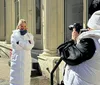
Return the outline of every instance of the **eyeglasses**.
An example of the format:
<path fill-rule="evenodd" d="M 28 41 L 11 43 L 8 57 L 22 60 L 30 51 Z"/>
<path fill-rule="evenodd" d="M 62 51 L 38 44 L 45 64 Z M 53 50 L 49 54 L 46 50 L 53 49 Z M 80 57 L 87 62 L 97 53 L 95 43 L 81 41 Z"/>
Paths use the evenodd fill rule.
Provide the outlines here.
<path fill-rule="evenodd" d="M 21 28 L 26 28 L 26 26 L 21 26 Z"/>

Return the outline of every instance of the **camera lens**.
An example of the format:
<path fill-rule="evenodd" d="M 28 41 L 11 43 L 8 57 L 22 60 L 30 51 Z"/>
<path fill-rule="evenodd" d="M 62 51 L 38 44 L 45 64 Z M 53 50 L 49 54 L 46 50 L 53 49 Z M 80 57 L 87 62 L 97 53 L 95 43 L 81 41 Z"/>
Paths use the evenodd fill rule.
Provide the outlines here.
<path fill-rule="evenodd" d="M 69 27 L 69 30 L 73 30 L 74 26 L 73 25 L 69 25 L 68 29 Z"/>

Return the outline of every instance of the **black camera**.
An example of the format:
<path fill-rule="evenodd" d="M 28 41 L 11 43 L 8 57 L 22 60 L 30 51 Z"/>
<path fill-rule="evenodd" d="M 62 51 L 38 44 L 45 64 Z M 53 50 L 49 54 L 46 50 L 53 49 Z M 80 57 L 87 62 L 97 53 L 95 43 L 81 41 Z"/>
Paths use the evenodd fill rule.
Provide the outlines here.
<path fill-rule="evenodd" d="M 79 33 L 82 28 L 83 28 L 81 24 L 79 23 L 73 23 L 75 24 L 71 25 L 68 26 L 69 30 L 73 30 L 74 27 L 78 33 Z"/>

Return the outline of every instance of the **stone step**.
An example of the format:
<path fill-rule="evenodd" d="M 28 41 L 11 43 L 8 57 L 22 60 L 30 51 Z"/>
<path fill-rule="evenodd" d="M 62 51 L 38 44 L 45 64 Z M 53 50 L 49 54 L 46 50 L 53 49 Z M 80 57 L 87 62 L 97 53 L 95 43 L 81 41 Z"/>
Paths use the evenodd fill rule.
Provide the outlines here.
<path fill-rule="evenodd" d="M 42 73 L 39 63 L 32 63 L 32 68 L 31 73 L 31 77 L 40 76 L 42 76 Z"/>
<path fill-rule="evenodd" d="M 31 77 L 33 77 L 42 76 L 42 72 L 41 74 L 37 69 L 32 69 L 31 72 Z"/>
<path fill-rule="evenodd" d="M 50 79 L 44 76 L 37 76 L 39 77 L 35 77 L 31 78 L 31 85 L 51 85 Z M 58 83 L 54 82 L 54 85 L 62 85 L 60 84 L 56 84 Z"/>
<path fill-rule="evenodd" d="M 41 76 L 37 77 L 35 77 L 31 78 L 31 84 L 29 85 L 50 85 L 50 82 L 48 78 Z M 0 85 L 9 85 L 9 80 L 1 79 L 0 80 Z"/>
<path fill-rule="evenodd" d="M 38 76 L 40 77 L 35 77 L 31 78 L 31 85 L 50 85 L 50 80 L 47 78 L 43 76 Z"/>

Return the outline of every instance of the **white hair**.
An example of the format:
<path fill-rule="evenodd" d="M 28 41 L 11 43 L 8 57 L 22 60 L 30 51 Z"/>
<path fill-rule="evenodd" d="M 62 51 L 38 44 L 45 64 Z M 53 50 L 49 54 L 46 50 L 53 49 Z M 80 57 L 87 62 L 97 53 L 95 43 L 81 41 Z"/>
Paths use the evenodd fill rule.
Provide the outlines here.
<path fill-rule="evenodd" d="M 16 28 L 17 29 L 19 29 L 19 27 L 22 23 L 26 23 L 26 20 L 24 19 L 20 19 Z"/>

